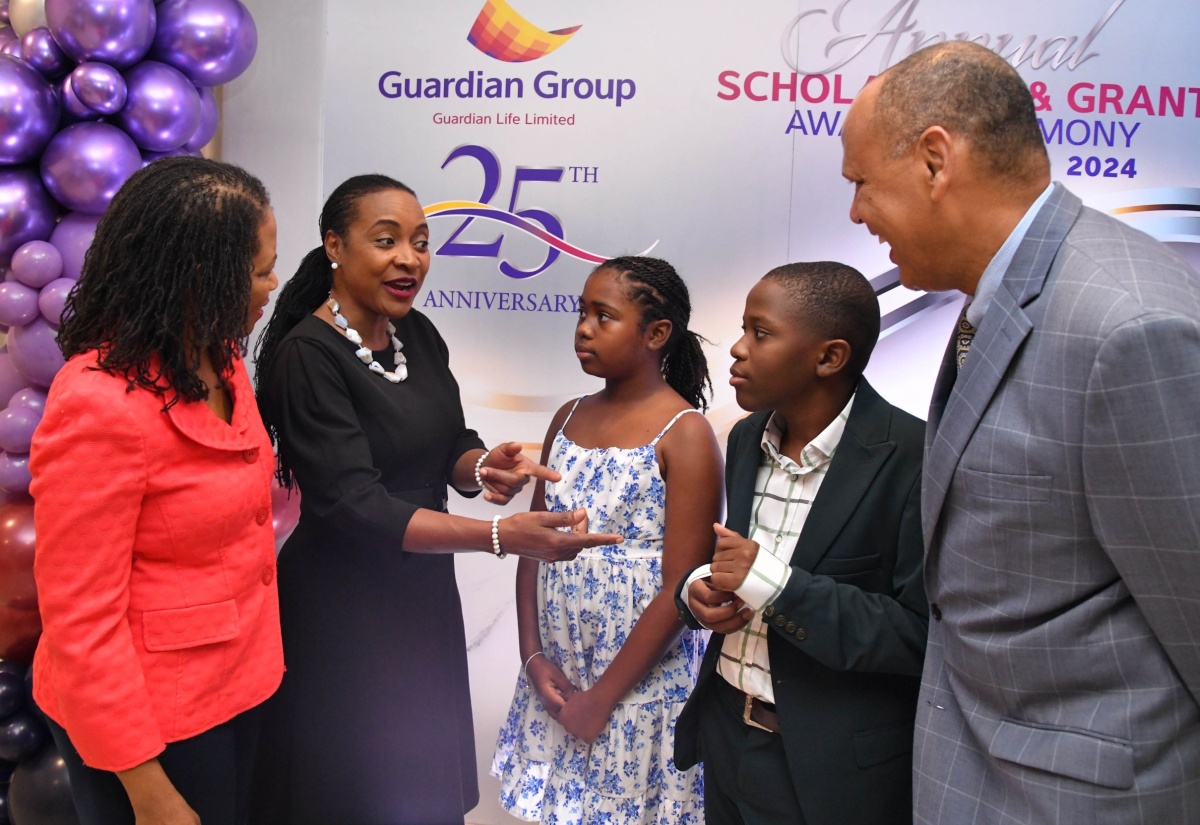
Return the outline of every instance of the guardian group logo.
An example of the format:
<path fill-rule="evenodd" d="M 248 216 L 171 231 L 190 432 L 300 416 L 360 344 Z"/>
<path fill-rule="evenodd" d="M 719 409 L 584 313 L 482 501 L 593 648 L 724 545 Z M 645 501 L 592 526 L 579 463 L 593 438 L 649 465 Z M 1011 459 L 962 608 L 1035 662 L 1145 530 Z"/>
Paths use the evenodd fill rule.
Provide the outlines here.
<path fill-rule="evenodd" d="M 567 42 L 582 26 L 574 26 L 553 31 L 547 31 L 533 24 L 512 8 L 506 0 L 486 0 L 468 35 L 468 41 L 483 53 L 502 62 L 517 63 L 536 60 L 554 51 Z"/>

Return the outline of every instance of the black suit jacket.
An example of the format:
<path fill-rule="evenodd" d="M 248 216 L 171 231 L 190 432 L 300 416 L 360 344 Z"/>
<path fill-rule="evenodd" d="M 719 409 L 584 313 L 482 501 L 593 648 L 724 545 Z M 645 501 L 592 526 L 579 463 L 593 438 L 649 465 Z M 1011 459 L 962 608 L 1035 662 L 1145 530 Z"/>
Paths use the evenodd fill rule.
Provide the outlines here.
<path fill-rule="evenodd" d="M 764 610 L 770 628 L 768 647 L 776 705 L 788 762 L 802 810 L 809 825 L 874 825 L 911 822 L 911 758 L 914 719 L 927 630 L 927 606 L 922 579 L 923 543 L 919 516 L 924 422 L 887 403 L 863 378 L 841 440 L 800 535 L 791 560 L 792 574 L 784 592 Z M 762 457 L 761 440 L 770 411 L 755 413 L 737 424 L 730 434 L 726 459 L 727 527 L 745 536 L 749 528 L 755 483 Z M 713 634 L 694 690 L 676 725 L 675 763 L 682 770 L 704 759 L 696 744 L 699 715 L 715 711 L 713 682 L 724 636 Z M 680 585 L 675 597 L 685 621 L 697 628 Z"/>

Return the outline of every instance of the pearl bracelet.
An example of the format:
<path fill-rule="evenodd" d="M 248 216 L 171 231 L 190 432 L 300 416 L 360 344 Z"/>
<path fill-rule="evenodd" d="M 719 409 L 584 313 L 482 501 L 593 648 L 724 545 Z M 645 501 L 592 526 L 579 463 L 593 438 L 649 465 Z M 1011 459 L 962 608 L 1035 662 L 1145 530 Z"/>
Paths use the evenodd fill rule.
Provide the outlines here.
<path fill-rule="evenodd" d="M 539 655 L 545 655 L 543 651 L 539 650 L 526 659 L 522 666 L 522 670 L 528 679 L 527 665 L 532 661 L 532 659 Z"/>
<path fill-rule="evenodd" d="M 495 556 L 501 559 L 505 558 L 507 554 L 502 550 L 499 539 L 499 529 L 498 527 L 501 515 L 494 515 L 492 521 L 491 533 L 492 549 Z"/>
<path fill-rule="evenodd" d="M 475 464 L 474 469 L 474 478 L 478 486 L 482 489 L 484 488 L 484 483 L 481 477 L 481 470 L 489 452 L 485 451 L 479 458 Z"/>

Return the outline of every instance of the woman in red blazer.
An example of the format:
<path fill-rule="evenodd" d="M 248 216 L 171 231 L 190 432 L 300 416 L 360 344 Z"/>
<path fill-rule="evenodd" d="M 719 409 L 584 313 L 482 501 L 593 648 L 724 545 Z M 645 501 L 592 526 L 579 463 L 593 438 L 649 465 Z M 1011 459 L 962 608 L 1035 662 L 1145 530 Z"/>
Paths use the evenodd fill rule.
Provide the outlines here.
<path fill-rule="evenodd" d="M 266 192 L 258 180 L 237 167 L 198 158 L 170 158 L 154 162 L 130 178 L 103 215 L 58 337 L 68 362 L 54 380 L 31 455 L 36 531 L 35 572 L 44 631 L 34 660 L 34 692 L 68 765 L 77 810 L 84 824 L 231 825 L 245 820 L 244 789 L 257 733 L 254 710 L 278 687 L 283 672 L 270 501 L 273 456 L 243 363 L 246 339 L 275 286 L 276 225 Z"/>

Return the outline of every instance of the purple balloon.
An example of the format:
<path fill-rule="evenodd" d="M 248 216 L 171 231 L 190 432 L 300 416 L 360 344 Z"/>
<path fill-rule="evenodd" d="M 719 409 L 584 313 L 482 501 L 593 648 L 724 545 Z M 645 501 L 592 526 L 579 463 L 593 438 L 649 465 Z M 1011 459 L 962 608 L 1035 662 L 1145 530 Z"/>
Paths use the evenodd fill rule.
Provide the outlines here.
<path fill-rule="evenodd" d="M 116 118 L 116 123 L 122 127 L 142 149 L 161 152 L 179 148 L 195 133 L 201 122 L 201 99 L 196 87 L 178 70 L 163 63 L 146 60 L 129 69 L 124 75 L 127 88 L 127 103 Z"/>
<path fill-rule="evenodd" d="M 41 420 L 42 414 L 37 410 L 26 407 L 10 407 L 0 412 L 0 448 L 7 452 L 20 454 L 29 452 L 34 431 Z"/>
<path fill-rule="evenodd" d="M 46 77 L 53 78 L 63 75 L 70 69 L 73 63 L 62 50 L 54 39 L 48 27 L 32 28 L 22 39 L 21 57 Z"/>
<path fill-rule="evenodd" d="M 60 251 L 47 241 L 38 240 L 29 242 L 21 246 L 12 257 L 11 268 L 17 280 L 30 287 L 40 288 L 62 276 L 63 266 L 63 259 Z"/>
<path fill-rule="evenodd" d="M 6 347 L 0 347 L 0 398 L 12 397 L 20 390 L 28 387 L 29 382 L 20 375 L 12 361 L 11 355 L 7 351 Z"/>
<path fill-rule="evenodd" d="M 215 94 L 211 88 L 204 87 L 199 89 L 202 113 L 200 125 L 188 141 L 184 144 L 184 148 L 197 153 L 212 140 L 218 129 L 220 113 Z"/>
<path fill-rule="evenodd" d="M 59 106 L 54 90 L 35 68 L 22 60 L 0 55 L 0 164 L 20 164 L 36 158 L 46 146 L 58 126 Z"/>
<path fill-rule="evenodd" d="M 70 213 L 62 218 L 50 236 L 50 241 L 62 254 L 64 264 L 62 277 L 78 280 L 81 275 L 85 253 L 90 246 L 94 237 L 99 217 L 80 213 Z"/>
<path fill-rule="evenodd" d="M 46 0 L 45 7 L 47 22 L 58 43 L 67 54 L 78 62 L 98 61 L 122 68 L 132 65 L 145 56 L 154 39 L 156 25 L 155 8 L 152 0 Z"/>
<path fill-rule="evenodd" d="M 55 327 L 59 326 L 63 315 L 68 295 L 78 282 L 67 278 L 62 278 L 54 281 L 42 288 L 38 298 L 38 306 L 42 316 Z"/>
<path fill-rule="evenodd" d="M 59 84 L 58 93 L 64 115 L 65 125 L 69 125 L 76 122 L 87 120 L 98 120 L 102 115 L 88 107 L 82 102 L 74 92 L 71 80 L 71 75 L 66 75 Z"/>
<path fill-rule="evenodd" d="M 124 182 L 141 167 L 141 157 L 133 140 L 117 127 L 106 123 L 85 122 L 69 126 L 53 137 L 43 154 L 41 161 L 42 178 L 49 192 L 70 210 L 100 215 Z"/>
<path fill-rule="evenodd" d="M 153 162 L 162 158 L 171 157 L 197 157 L 201 156 L 201 152 L 189 150 L 185 145 L 176 149 L 163 152 L 152 152 L 146 151 L 142 152 L 143 164 L 143 168 Z"/>
<path fill-rule="evenodd" d="M 27 494 L 32 478 L 28 465 L 29 454 L 11 454 L 4 452 L 0 452 L 0 489 L 12 494 Z"/>
<path fill-rule="evenodd" d="M 101 115 L 113 115 L 120 111 L 126 103 L 126 83 L 118 70 L 106 64 L 97 62 L 84 62 L 71 71 L 69 86 L 76 98 L 85 106 Z"/>
<path fill-rule="evenodd" d="M 8 402 L 8 407 L 27 407 L 38 411 L 40 416 L 44 411 L 48 396 L 46 392 L 29 386 L 19 390 L 11 396 Z"/>
<path fill-rule="evenodd" d="M 250 12 L 237 0 L 166 0 L 157 8 L 158 24 L 151 56 L 177 68 L 198 86 L 216 86 L 233 80 L 250 65 L 257 49 L 257 30 Z"/>
<path fill-rule="evenodd" d="M 47 239 L 54 227 L 58 206 L 45 187 L 35 168 L 25 167 L 0 168 L 0 260 L 8 259 L 20 246 L 29 241 Z"/>
<path fill-rule="evenodd" d="M 0 322 L 10 326 L 23 326 L 39 316 L 38 291 L 17 281 L 0 283 Z"/>
<path fill-rule="evenodd" d="M 8 337 L 9 353 L 18 372 L 26 378 L 28 383 L 43 387 L 49 387 L 54 377 L 65 362 L 56 340 L 57 330 L 42 318 L 38 317 L 26 326 L 12 328 Z"/>
<path fill-rule="evenodd" d="M 17 38 L 4 43 L 0 48 L 0 54 L 6 55 L 18 59 L 22 59 L 21 51 L 22 45 L 20 38 Z"/>
<path fill-rule="evenodd" d="M 9 25 L 0 26 L 0 47 L 15 40 L 21 39 Z M 7 23 L 6 14 L 0 14 L 0 19 Z M 7 5 L 3 4 L 2 8 L 7 12 Z"/>

